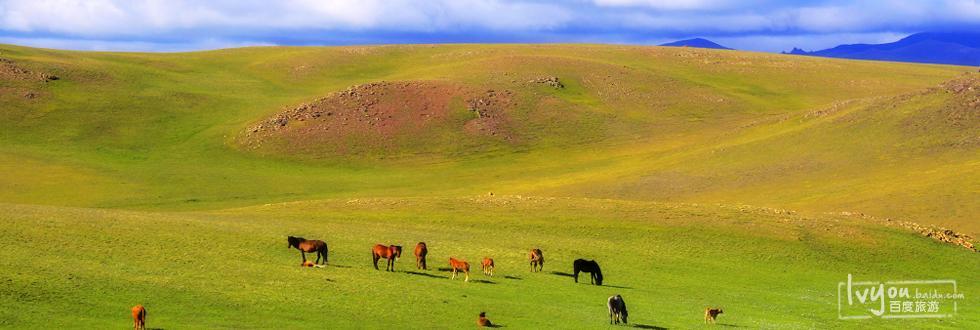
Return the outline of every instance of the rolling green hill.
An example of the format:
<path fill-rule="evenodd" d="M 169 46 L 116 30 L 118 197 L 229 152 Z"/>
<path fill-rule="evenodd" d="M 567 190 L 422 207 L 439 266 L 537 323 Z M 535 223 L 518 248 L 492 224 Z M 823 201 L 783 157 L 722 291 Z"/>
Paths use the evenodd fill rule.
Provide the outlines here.
<path fill-rule="evenodd" d="M 16 311 L 27 303 L 40 312 L 65 311 L 53 320 L 60 326 L 105 327 L 125 324 L 126 307 L 145 300 L 151 327 L 302 327 L 335 324 L 377 327 L 392 322 L 418 327 L 457 328 L 470 324 L 481 309 L 506 326 L 547 327 L 557 320 L 601 326 L 607 290 L 570 284 L 559 274 L 527 274 L 522 253 L 538 244 L 557 257 L 553 271 L 566 272 L 575 256 L 600 260 L 635 312 L 636 323 L 672 328 L 697 326 L 705 304 L 729 306 L 721 321 L 747 327 L 893 327 L 905 324 L 836 321 L 834 285 L 849 273 L 885 279 L 938 278 L 971 279 L 977 254 L 886 224 L 889 219 L 946 227 L 975 236 L 980 232 L 980 76 L 965 67 L 840 60 L 706 49 L 596 45 L 429 45 L 349 47 L 258 47 L 187 53 L 104 53 L 49 50 L 0 45 L 0 241 L 5 247 L 0 278 L 0 326 L 37 327 L 44 317 Z M 484 254 L 497 255 L 505 278 L 465 286 L 445 279 L 445 272 L 377 274 L 363 258 L 373 243 L 397 242 L 407 246 L 429 239 L 438 266 L 451 253 L 476 262 Z M 282 249 L 285 234 L 328 238 L 340 267 L 312 270 L 295 268 L 295 252 Z M 980 324 L 978 287 L 962 286 L 968 297 L 958 318 L 911 323 L 918 327 L 968 327 Z M 380 315 L 392 299 L 401 302 L 389 320 Z M 432 306 L 432 315 L 412 315 L 412 304 Z M 914 247 L 919 254 L 902 253 L 900 247 Z M 524 297 L 531 289 L 549 293 Z"/>

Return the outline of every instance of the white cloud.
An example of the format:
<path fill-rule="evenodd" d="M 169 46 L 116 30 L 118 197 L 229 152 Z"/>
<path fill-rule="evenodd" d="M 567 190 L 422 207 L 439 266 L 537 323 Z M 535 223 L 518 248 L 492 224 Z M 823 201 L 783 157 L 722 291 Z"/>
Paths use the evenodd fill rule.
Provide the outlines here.
<path fill-rule="evenodd" d="M 0 0 L 0 35 L 8 38 L 62 40 L 103 40 L 114 45 L 157 43 L 164 45 L 204 43 L 209 40 L 257 40 L 261 42 L 320 42 L 331 39 L 340 42 L 413 42 L 412 36 L 428 34 L 470 36 L 476 41 L 489 34 L 498 40 L 539 41 L 640 42 L 698 36 L 727 36 L 834 35 L 869 36 L 876 33 L 903 33 L 960 26 L 980 27 L 980 0 L 943 0 L 921 1 L 881 0 L 848 1 L 838 0 L 798 0 L 794 1 L 760 0 L 538 0 L 221 0 Z"/>

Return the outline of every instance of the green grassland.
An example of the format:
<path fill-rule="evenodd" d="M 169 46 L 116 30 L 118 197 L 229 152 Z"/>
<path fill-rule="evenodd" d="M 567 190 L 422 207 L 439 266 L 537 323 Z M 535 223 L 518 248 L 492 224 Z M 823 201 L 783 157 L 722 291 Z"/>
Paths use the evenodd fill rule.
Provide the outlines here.
<path fill-rule="evenodd" d="M 980 88 L 954 93 L 942 83 L 976 80 L 975 68 L 840 60 L 732 51 L 600 45 L 438 45 L 347 47 L 260 47 L 173 54 L 71 52 L 0 45 L 0 56 L 27 70 L 58 75 L 58 81 L 0 77 L 0 280 L 0 327 L 127 327 L 127 307 L 145 303 L 153 328 L 240 328 L 377 327 L 400 323 L 412 328 L 458 328 L 472 325 L 479 310 L 509 328 L 602 327 L 606 296 L 623 293 L 635 323 L 670 328 L 698 327 L 706 305 L 726 307 L 720 323 L 755 328 L 980 327 L 977 253 L 859 217 L 833 216 L 843 211 L 946 227 L 977 236 L 980 232 L 980 114 L 974 101 Z M 451 83 L 475 90 L 513 91 L 506 140 L 464 133 L 460 128 L 467 120 L 464 102 L 452 102 L 453 118 L 418 135 L 400 136 L 390 145 L 345 153 L 273 140 L 258 150 L 241 142 L 247 128 L 281 111 L 354 86 L 378 81 Z M 937 320 L 837 321 L 835 285 L 849 274 L 880 280 L 957 278 L 966 297 L 956 318 Z M 441 268 L 451 254 L 475 263 L 486 254 L 498 259 L 499 276 L 485 282 L 450 281 L 443 270 L 409 274 L 410 257 L 400 262 L 398 274 L 379 273 L 369 266 L 368 248 L 375 243 L 411 244 L 428 241 L 433 265 Z M 286 234 L 326 239 L 332 248 L 330 268 L 300 269 L 296 250 L 285 249 Z M 563 275 L 577 257 L 595 258 L 604 266 L 608 287 L 577 285 Z M 528 273 L 524 252 L 535 245 L 546 251 L 546 273 Z M 531 81 L 558 76 L 565 87 L 558 89 Z"/>

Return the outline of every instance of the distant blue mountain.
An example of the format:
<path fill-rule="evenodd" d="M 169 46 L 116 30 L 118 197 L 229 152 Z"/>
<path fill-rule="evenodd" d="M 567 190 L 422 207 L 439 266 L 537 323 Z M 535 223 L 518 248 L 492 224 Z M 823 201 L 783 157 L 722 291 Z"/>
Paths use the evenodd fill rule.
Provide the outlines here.
<path fill-rule="evenodd" d="M 980 66 L 980 32 L 958 32 L 956 33 L 916 33 L 893 43 L 877 44 L 862 44 L 842 45 L 828 49 L 810 52 L 803 51 L 794 47 L 793 51 L 783 54 L 791 54 L 826 57 L 909 62 Z"/>
<path fill-rule="evenodd" d="M 720 49 L 731 50 L 733 49 L 718 44 L 709 40 L 701 38 L 690 39 L 677 41 L 669 43 L 662 44 L 659 46 L 678 47 L 690 47 L 701 48 Z"/>

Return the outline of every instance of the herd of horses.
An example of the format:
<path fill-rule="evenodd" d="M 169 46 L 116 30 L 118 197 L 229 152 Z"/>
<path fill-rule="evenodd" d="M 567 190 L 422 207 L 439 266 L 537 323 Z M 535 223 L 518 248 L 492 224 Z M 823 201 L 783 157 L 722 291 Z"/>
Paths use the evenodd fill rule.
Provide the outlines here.
<path fill-rule="evenodd" d="M 288 249 L 295 248 L 301 252 L 302 267 L 324 267 L 328 264 L 329 250 L 327 243 L 321 240 L 309 240 L 302 237 L 287 236 Z M 372 259 L 374 268 L 379 271 L 378 262 L 382 259 L 386 260 L 386 271 L 395 272 L 395 260 L 401 258 L 402 246 L 377 244 L 372 247 Z M 603 275 L 599 265 L 595 260 L 576 259 L 573 263 L 573 275 L 575 283 L 578 283 L 579 274 L 583 272 L 590 274 L 590 283 L 599 286 L 603 285 Z M 621 295 L 615 295 L 608 298 L 607 304 L 611 324 L 627 323 L 628 315 L 625 302 Z M 459 272 L 463 273 L 468 283 L 470 266 L 466 260 L 450 257 L 449 262 L 451 273 L 451 279 L 455 279 Z M 535 248 L 529 250 L 528 257 L 531 272 L 542 272 L 545 260 L 542 249 Z M 414 251 L 417 269 L 428 270 L 427 262 L 428 248 L 425 242 L 419 242 L 416 246 Z M 131 309 L 135 330 L 145 330 L 146 309 L 140 304 Z M 484 257 L 481 263 L 484 275 L 492 277 L 494 273 L 495 263 L 491 257 Z M 721 309 L 711 308 L 705 308 L 705 323 L 713 323 L 718 315 L 723 313 Z M 482 327 L 491 327 L 495 326 L 485 317 L 485 312 L 481 312 L 476 323 Z M 306 253 L 316 253 L 316 261 L 309 261 L 306 257 Z"/>

